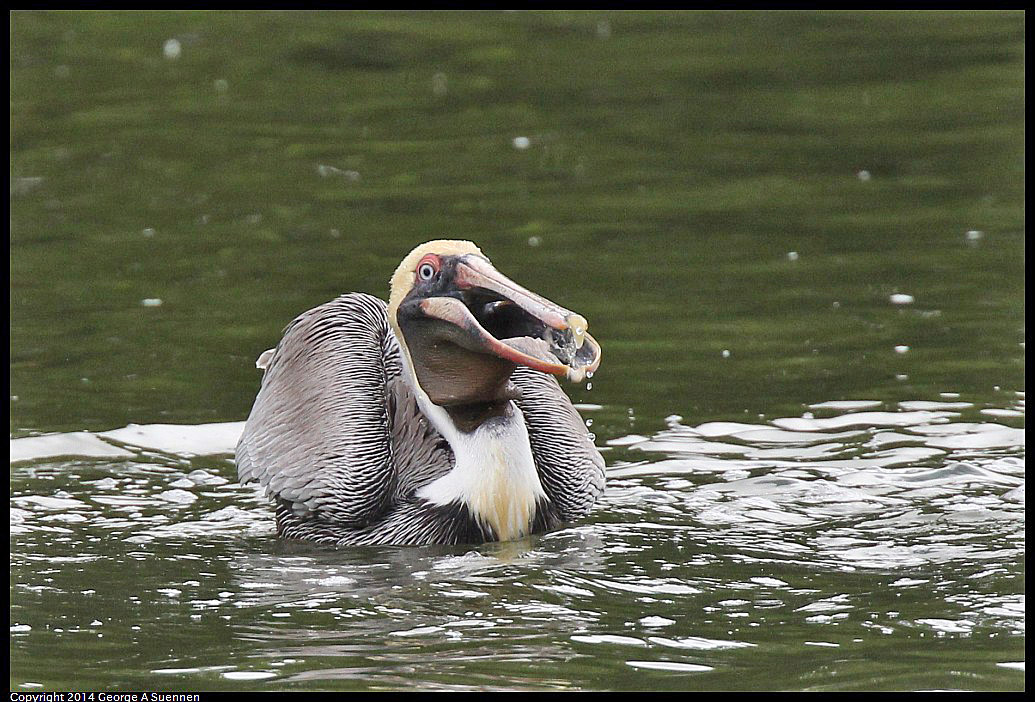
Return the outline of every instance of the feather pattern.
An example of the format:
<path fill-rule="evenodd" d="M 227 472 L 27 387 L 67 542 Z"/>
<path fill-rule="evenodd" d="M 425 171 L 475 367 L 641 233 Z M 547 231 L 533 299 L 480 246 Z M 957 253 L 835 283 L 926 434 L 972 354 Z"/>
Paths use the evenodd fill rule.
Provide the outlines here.
<path fill-rule="evenodd" d="M 338 545 L 404 545 L 477 543 L 497 539 L 496 534 L 463 503 L 434 504 L 417 495 L 421 489 L 450 472 L 456 462 L 449 444 L 423 413 L 402 368 L 400 347 L 388 320 L 385 302 L 367 294 L 351 293 L 302 314 L 291 323 L 267 363 L 262 384 L 240 440 L 236 457 L 240 483 L 259 482 L 276 505 L 278 532 L 285 537 Z M 604 463 L 577 412 L 554 378 L 520 366 L 511 377 L 523 395 L 516 402 L 526 423 L 533 460 L 547 498 L 536 505 L 529 531 L 540 532 L 587 514 L 604 487 Z"/>

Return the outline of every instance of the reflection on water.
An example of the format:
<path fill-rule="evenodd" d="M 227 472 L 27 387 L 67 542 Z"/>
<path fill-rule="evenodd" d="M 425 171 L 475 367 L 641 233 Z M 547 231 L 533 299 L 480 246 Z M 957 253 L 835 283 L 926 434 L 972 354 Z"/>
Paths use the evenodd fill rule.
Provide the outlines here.
<path fill-rule="evenodd" d="M 723 676 L 772 674 L 757 656 L 797 666 L 783 684 L 808 688 L 851 687 L 862 683 L 834 659 L 878 655 L 886 640 L 928 638 L 944 657 L 986 682 L 999 670 L 1023 669 L 1024 593 L 1016 568 L 1024 556 L 1024 432 L 1008 423 L 967 421 L 963 414 L 987 416 L 968 402 L 905 401 L 888 410 L 876 401 L 815 404 L 805 415 L 758 422 L 709 422 L 689 427 L 676 415 L 654 436 L 627 435 L 608 440 L 609 488 L 586 522 L 523 541 L 470 547 L 330 549 L 275 539 L 270 509 L 257 489 L 236 485 L 230 451 L 242 424 L 129 427 L 96 435 L 72 434 L 11 440 L 12 454 L 27 462 L 13 466 L 11 528 L 21 546 L 14 556 L 11 576 L 16 597 L 13 638 L 108 637 L 115 650 L 130 646 L 172 616 L 215 622 L 233 649 L 212 666 L 211 642 L 147 664 L 162 685 L 194 687 L 271 680 L 287 687 L 341 682 L 372 687 L 470 689 L 696 686 L 681 675 L 708 673 L 701 686 L 724 685 Z M 102 573 L 114 567 L 147 567 L 157 550 L 177 552 L 185 570 L 166 567 L 140 575 L 128 601 L 149 614 L 127 617 L 104 591 Z M 916 667 L 891 664 L 873 683 L 880 687 L 947 685 L 946 680 Z M 1013 403 L 991 414 L 1011 423 L 1024 418 L 1023 393 Z M 43 459 L 76 442 L 93 458 Z M 40 620 L 43 600 L 69 600 Z M 132 456 L 114 461 L 97 448 L 102 444 Z M 56 477 L 72 475 L 75 487 L 53 488 Z M 71 583 L 57 577 L 72 568 L 81 575 Z M 641 671 L 631 678 L 613 669 L 616 665 Z M 977 640 L 984 654 L 970 661 Z"/>

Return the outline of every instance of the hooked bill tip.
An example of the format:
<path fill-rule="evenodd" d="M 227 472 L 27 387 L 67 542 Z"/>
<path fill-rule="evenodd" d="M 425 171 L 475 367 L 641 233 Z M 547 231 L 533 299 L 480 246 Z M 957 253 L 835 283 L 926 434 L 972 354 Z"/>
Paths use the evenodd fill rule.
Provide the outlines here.
<path fill-rule="evenodd" d="M 576 349 L 581 349 L 584 342 L 585 336 L 588 327 L 588 323 L 583 316 L 573 313 L 567 317 L 566 321 L 572 333 Z"/>

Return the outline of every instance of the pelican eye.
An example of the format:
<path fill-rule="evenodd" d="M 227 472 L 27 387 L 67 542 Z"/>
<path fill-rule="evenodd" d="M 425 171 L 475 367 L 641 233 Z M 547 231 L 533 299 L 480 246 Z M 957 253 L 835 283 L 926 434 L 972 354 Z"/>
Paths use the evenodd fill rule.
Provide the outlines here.
<path fill-rule="evenodd" d="M 417 274 L 420 280 L 427 281 L 433 278 L 437 271 L 435 267 L 430 263 L 422 263 L 417 270 Z"/>

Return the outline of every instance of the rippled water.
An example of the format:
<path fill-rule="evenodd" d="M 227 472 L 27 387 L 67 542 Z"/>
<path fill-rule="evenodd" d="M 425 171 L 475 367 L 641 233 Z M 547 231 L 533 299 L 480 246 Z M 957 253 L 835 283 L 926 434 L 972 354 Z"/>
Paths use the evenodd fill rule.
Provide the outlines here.
<path fill-rule="evenodd" d="M 19 13 L 11 16 L 11 690 L 399 689 L 757 690 L 1024 689 L 1025 633 L 1024 13 L 618 13 Z M 583 522 L 520 542 L 456 548 L 320 548 L 276 539 L 270 507 L 254 488 L 237 485 L 232 450 L 259 384 L 254 362 L 295 315 L 350 290 L 385 296 L 390 272 L 417 242 L 445 236 L 472 239 L 512 279 L 586 316 L 604 359 L 590 386 L 569 387 L 608 463 L 608 491 Z"/>
<path fill-rule="evenodd" d="M 76 673 L 79 686 L 100 688 L 144 680 L 155 688 L 216 688 L 274 679 L 282 686 L 467 689 L 764 687 L 777 670 L 781 687 L 811 689 L 1011 686 L 1003 671 L 1024 670 L 1024 435 L 1022 394 L 1009 407 L 976 409 L 969 401 L 915 401 L 887 410 L 881 402 L 824 402 L 797 418 L 687 425 L 676 415 L 654 436 L 628 435 L 608 439 L 609 488 L 591 520 L 541 537 L 474 548 L 326 549 L 276 541 L 269 507 L 257 489 L 236 485 L 230 453 L 242 424 L 133 426 L 112 432 L 55 435 L 12 440 L 13 471 L 11 529 L 19 545 L 12 562 L 14 652 L 71 644 L 92 652 Z M 916 642 L 911 655 L 885 662 L 878 675 L 866 661 L 905 641 Z M 20 687 L 53 684 L 47 674 L 23 672 Z M 133 662 L 144 641 L 144 651 L 168 650 L 168 656 Z M 131 589 L 109 574 L 133 571 Z M 53 461 L 52 453 L 97 457 Z M 124 660 L 125 674 L 111 671 L 111 660 Z M 199 637 L 186 620 L 204 626 Z"/>

